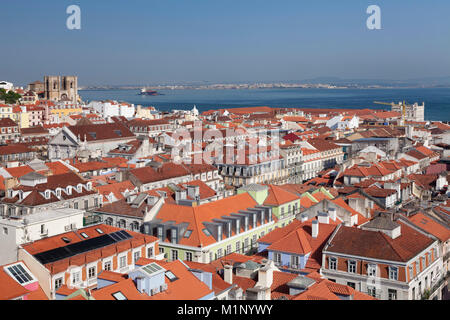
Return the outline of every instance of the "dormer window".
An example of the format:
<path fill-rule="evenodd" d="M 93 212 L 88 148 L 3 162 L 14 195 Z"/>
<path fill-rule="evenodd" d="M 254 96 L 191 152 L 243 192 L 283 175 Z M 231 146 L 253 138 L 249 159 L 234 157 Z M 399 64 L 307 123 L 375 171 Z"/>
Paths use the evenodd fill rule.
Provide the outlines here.
<path fill-rule="evenodd" d="M 82 192 L 82 186 L 83 185 L 79 184 L 77 186 L 77 192 L 80 193 Z"/>
<path fill-rule="evenodd" d="M 368 264 L 367 268 L 367 272 L 368 276 L 375 277 L 376 275 L 376 265 L 374 264 Z"/>
<path fill-rule="evenodd" d="M 349 260 L 348 263 L 348 272 L 351 273 L 356 273 L 356 261 L 352 260 Z"/>
<path fill-rule="evenodd" d="M 218 225 L 218 230 L 217 228 L 218 234 L 218 239 L 216 240 L 221 241 L 222 239 L 222 226 L 220 225 Z"/>
<path fill-rule="evenodd" d="M 208 229 L 205 228 L 202 230 L 206 236 L 211 236 L 211 234 Z"/>
<path fill-rule="evenodd" d="M 396 267 L 389 267 L 389 279 L 392 280 L 398 280 L 398 268 Z"/>
<path fill-rule="evenodd" d="M 87 189 L 88 191 L 92 190 L 92 184 L 93 183 L 89 182 L 87 184 Z"/>
<path fill-rule="evenodd" d="M 337 266 L 337 258 L 333 257 L 330 257 L 329 260 L 329 269 L 332 270 L 336 270 Z"/>
<path fill-rule="evenodd" d="M 57 188 L 59 189 L 56 189 L 56 194 L 59 198 L 61 195 L 61 189 Z"/>
<path fill-rule="evenodd" d="M 158 237 L 162 242 L 163 238 L 163 231 L 162 227 L 158 227 L 157 230 L 157 235 Z"/>
<path fill-rule="evenodd" d="M 45 193 L 45 197 L 46 199 L 50 199 L 50 190 L 46 190 Z"/>
<path fill-rule="evenodd" d="M 73 194 L 72 193 L 72 187 L 70 186 L 69 185 L 66 189 L 66 193 L 69 195 Z"/>

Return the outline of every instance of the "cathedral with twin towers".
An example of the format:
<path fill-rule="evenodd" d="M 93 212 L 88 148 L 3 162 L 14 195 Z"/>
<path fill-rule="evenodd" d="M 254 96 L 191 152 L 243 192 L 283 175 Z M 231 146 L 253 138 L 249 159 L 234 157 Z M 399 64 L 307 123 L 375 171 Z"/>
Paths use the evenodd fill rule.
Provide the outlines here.
<path fill-rule="evenodd" d="M 44 98 L 48 100 L 57 101 L 71 101 L 75 103 L 79 100 L 78 91 L 77 76 L 44 76 Z"/>

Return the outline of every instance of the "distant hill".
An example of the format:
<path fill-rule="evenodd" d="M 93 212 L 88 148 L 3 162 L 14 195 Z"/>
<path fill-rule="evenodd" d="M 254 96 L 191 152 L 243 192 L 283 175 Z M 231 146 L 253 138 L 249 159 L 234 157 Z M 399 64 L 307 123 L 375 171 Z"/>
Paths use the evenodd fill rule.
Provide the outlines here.
<path fill-rule="evenodd" d="M 319 77 L 308 79 L 301 80 L 305 83 L 317 84 L 320 83 L 324 83 L 336 85 L 357 85 L 366 86 L 370 85 L 375 86 L 403 87 L 419 87 L 424 86 L 428 87 L 443 86 L 450 86 L 450 76 L 445 77 L 432 77 L 420 78 L 404 80 L 380 79 L 345 79 L 337 77 Z"/>

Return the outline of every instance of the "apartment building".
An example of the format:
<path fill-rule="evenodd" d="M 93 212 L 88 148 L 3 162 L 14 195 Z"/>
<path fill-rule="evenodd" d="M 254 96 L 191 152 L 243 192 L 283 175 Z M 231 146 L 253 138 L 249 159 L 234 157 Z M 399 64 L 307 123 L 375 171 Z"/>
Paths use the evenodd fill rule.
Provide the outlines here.
<path fill-rule="evenodd" d="M 259 205 L 247 192 L 220 200 L 200 205 L 196 205 L 195 201 L 183 201 L 178 204 L 163 204 L 152 220 L 144 222 L 144 233 L 156 236 L 160 241 L 161 252 L 165 254 L 167 259 L 172 260 L 178 259 L 199 262 L 208 263 L 233 252 L 242 253 L 247 253 L 256 248 L 258 239 L 274 227 L 274 219 L 271 207 Z"/>
<path fill-rule="evenodd" d="M 119 179 L 120 181 L 129 180 L 142 191 L 147 191 L 165 187 L 171 184 L 187 183 L 196 180 L 200 180 L 216 191 L 223 188 L 222 178 L 219 176 L 219 172 L 217 168 L 211 165 L 205 164 L 177 164 L 169 162 L 164 163 L 156 162 L 152 162 L 147 166 L 134 169 L 121 173 Z"/>
<path fill-rule="evenodd" d="M 134 104 L 120 103 L 116 101 L 93 101 L 88 104 L 88 107 L 92 109 L 99 114 L 104 118 L 114 117 L 114 116 L 118 117 L 122 116 L 126 118 L 130 118 L 134 117 L 136 110 Z"/>
<path fill-rule="evenodd" d="M 19 185 L 7 190 L 6 195 L 0 202 L 0 215 L 4 217 L 18 217 L 37 212 L 50 209 L 67 208 L 90 210 L 99 207 L 102 202 L 102 195 L 100 195 L 92 188 L 92 182 L 84 180 L 77 174 L 72 172 L 47 176 L 38 173 L 33 171 L 19 178 Z"/>
<path fill-rule="evenodd" d="M 273 260 L 276 266 L 286 271 L 298 273 L 308 273 L 319 270 L 322 264 L 322 254 L 321 249 L 334 231 L 340 222 L 339 220 L 323 221 L 321 218 L 322 223 L 315 219 L 304 222 L 297 220 L 283 228 L 276 229 L 258 240 L 258 252 L 267 252 L 268 259 Z"/>
<path fill-rule="evenodd" d="M 17 143 L 12 144 L 0 145 L 0 164 L 6 166 L 10 162 L 18 164 L 22 164 L 28 161 L 35 159 L 36 152 L 25 144 Z"/>
<path fill-rule="evenodd" d="M 283 141 L 280 146 L 280 154 L 284 158 L 289 177 L 288 179 L 289 183 L 299 183 L 303 182 L 301 178 L 302 174 L 302 167 L 300 163 L 303 158 L 302 146 L 299 144 L 293 144 L 290 140 L 286 140 L 283 144 Z"/>
<path fill-rule="evenodd" d="M 310 139 L 310 140 L 299 142 L 302 146 L 302 156 L 300 164 L 301 168 L 301 172 L 302 174 L 300 179 L 302 182 L 318 176 L 318 173 L 325 169 L 332 168 L 337 164 L 343 163 L 344 157 L 344 153 L 342 147 L 330 141 L 321 139 Z"/>
<path fill-rule="evenodd" d="M 399 220 L 394 220 L 388 215 L 380 215 L 358 228 L 353 228 L 340 225 L 331 236 L 328 242 L 323 249 L 322 265 L 321 272 L 326 278 L 341 284 L 346 284 L 357 290 L 368 294 L 382 300 L 408 300 L 421 299 L 424 295 L 426 289 L 430 288 L 442 272 L 443 266 L 438 241 L 415 230 Z"/>
<path fill-rule="evenodd" d="M 0 121 L 0 140 L 3 142 L 18 139 L 20 136 L 20 132 L 18 124 L 9 118 L 1 118 Z"/>
<path fill-rule="evenodd" d="M 62 128 L 61 132 L 54 136 L 48 143 L 48 151 L 49 159 L 53 160 L 73 158 L 77 155 L 78 151 L 82 150 L 89 156 L 94 158 L 106 156 L 110 150 L 117 148 L 121 144 L 135 140 L 135 136 L 128 128 L 123 125 L 115 123 L 108 123 L 106 124 L 92 124 L 71 126 Z"/>
<path fill-rule="evenodd" d="M 265 183 L 268 184 L 283 184 L 288 182 L 289 176 L 289 172 L 286 168 L 285 159 L 280 155 L 279 151 L 268 147 L 260 148 L 254 152 L 250 152 L 250 150 L 242 150 L 232 148 L 234 153 L 229 158 L 226 147 L 222 154 L 225 157 L 219 158 L 214 162 L 223 178 L 225 184 L 234 187 L 240 187 L 251 184 Z"/>
<path fill-rule="evenodd" d="M 163 119 L 157 119 L 151 120 L 136 118 L 124 124 L 130 129 L 130 131 L 137 135 L 145 135 L 151 137 L 155 137 L 164 132 L 176 130 L 176 125 L 171 123 L 169 120 Z"/>
<path fill-rule="evenodd" d="M 242 187 L 237 190 L 237 194 L 248 193 L 261 205 L 267 206 L 272 208 L 272 213 L 276 219 L 275 225 L 278 227 L 283 227 L 293 221 L 300 212 L 301 200 L 300 202 L 301 197 L 291 192 L 287 191 L 276 185 L 265 185 L 252 184 Z"/>
<path fill-rule="evenodd" d="M 67 208 L 61 209 L 52 209 L 39 212 L 18 217 L 2 217 L 0 220 L 0 264 L 12 263 L 18 260 L 17 252 L 19 246 L 25 243 L 31 242 L 61 234 L 73 229 L 78 229 L 83 227 L 84 210 L 80 210 Z"/>
<path fill-rule="evenodd" d="M 48 299 L 55 299 L 58 291 L 65 291 L 68 287 L 77 288 L 96 288 L 98 284 L 98 274 L 103 271 L 111 271 L 119 273 L 126 273 L 134 269 L 137 261 L 142 257 L 155 259 L 158 251 L 158 240 L 154 237 L 100 224 L 68 232 L 22 245 L 18 253 L 19 260 L 23 260 L 37 278 Z"/>
<path fill-rule="evenodd" d="M 136 232 L 143 232 L 143 228 L 144 222 L 151 220 L 164 203 L 163 197 L 152 196 L 146 193 L 131 193 L 122 199 L 109 204 L 104 205 L 100 208 L 94 210 L 94 214 L 100 216 L 103 223 Z"/>

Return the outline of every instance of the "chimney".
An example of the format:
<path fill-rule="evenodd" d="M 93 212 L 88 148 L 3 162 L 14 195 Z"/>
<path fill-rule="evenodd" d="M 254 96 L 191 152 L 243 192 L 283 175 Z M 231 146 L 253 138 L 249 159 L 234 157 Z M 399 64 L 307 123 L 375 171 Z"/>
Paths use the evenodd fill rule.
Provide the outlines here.
<path fill-rule="evenodd" d="M 328 211 L 328 216 L 332 219 L 330 220 L 336 221 L 337 216 L 336 212 L 336 208 L 329 208 Z"/>
<path fill-rule="evenodd" d="M 329 217 L 327 213 L 323 212 L 319 212 L 318 215 L 318 222 L 321 223 L 325 224 L 329 224 Z"/>
<path fill-rule="evenodd" d="M 147 204 L 147 205 L 151 205 L 151 206 L 155 205 L 158 199 L 157 197 L 153 196 L 149 196 L 149 198 L 148 196 L 146 200 Z M 146 208 L 147 210 L 147 207 Z"/>
<path fill-rule="evenodd" d="M 272 266 L 274 266 L 274 262 L 270 261 L 268 264 L 258 270 L 258 284 L 265 288 L 269 288 L 272 286 L 273 282 L 273 270 Z"/>
<path fill-rule="evenodd" d="M 230 265 L 225 265 L 224 268 L 224 281 L 229 284 L 233 284 L 233 267 Z"/>
<path fill-rule="evenodd" d="M 313 220 L 315 221 L 312 221 L 312 236 L 313 238 L 317 238 L 319 231 L 319 222 L 317 220 Z"/>
<path fill-rule="evenodd" d="M 308 215 L 307 214 L 303 214 L 299 217 L 301 217 L 300 221 L 303 222 L 307 221 L 308 219 Z"/>
<path fill-rule="evenodd" d="M 177 190 L 175 193 L 175 199 L 177 203 L 181 200 L 186 200 L 186 190 Z"/>
<path fill-rule="evenodd" d="M 191 199 L 196 200 L 197 200 L 197 196 L 198 198 L 200 194 L 199 186 L 195 185 L 188 185 L 187 188 L 187 194 Z"/>

